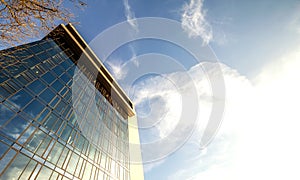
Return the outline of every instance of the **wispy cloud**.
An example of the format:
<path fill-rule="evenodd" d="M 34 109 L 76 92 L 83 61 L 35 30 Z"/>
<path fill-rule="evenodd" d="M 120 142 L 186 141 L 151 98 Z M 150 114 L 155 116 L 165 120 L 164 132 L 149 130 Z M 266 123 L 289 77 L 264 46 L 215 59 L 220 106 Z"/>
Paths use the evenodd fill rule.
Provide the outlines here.
<path fill-rule="evenodd" d="M 203 1 L 205 0 L 190 0 L 189 4 L 184 4 L 182 8 L 183 12 L 181 16 L 181 24 L 183 29 L 188 33 L 189 37 L 196 37 L 200 36 L 203 40 L 203 44 L 207 44 L 212 40 L 213 36 L 212 30 L 210 25 L 205 18 L 206 14 L 206 12 L 203 8 Z"/>
<path fill-rule="evenodd" d="M 123 68 L 122 67 L 122 61 L 117 59 L 112 59 L 114 60 L 105 61 L 105 63 L 112 74 L 115 79 L 116 77 L 116 80 L 121 80 L 125 78 L 127 74 L 127 70 Z"/>
<path fill-rule="evenodd" d="M 132 11 L 130 6 L 128 0 L 123 0 L 123 4 L 124 6 L 125 12 L 124 12 L 128 23 L 137 31 L 138 31 L 138 24 L 135 18 L 135 15 L 133 11 Z"/>
<path fill-rule="evenodd" d="M 121 80 L 125 78 L 127 74 L 130 69 L 129 69 L 125 67 L 127 59 L 123 59 L 120 57 L 115 58 L 109 59 L 104 63 L 108 66 L 107 67 L 112 74 L 115 79 L 116 77 L 116 80 Z M 131 54 L 131 58 L 127 60 L 133 62 L 133 63 L 137 68 L 139 65 L 138 59 L 137 57 L 135 48 L 133 45 L 129 44 L 128 47 L 128 52 L 132 53 Z"/>

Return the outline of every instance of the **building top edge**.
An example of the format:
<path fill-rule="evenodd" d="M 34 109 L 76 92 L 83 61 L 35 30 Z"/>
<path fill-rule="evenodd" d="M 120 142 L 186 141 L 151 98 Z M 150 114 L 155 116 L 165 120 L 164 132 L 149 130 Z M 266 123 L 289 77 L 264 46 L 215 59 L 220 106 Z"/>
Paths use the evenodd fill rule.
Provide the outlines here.
<path fill-rule="evenodd" d="M 101 61 L 85 41 L 79 33 L 71 23 L 67 24 L 68 25 L 61 24 L 58 26 L 52 31 L 47 35 L 46 35 L 44 39 L 49 38 L 53 38 L 53 36 L 57 36 L 58 32 L 62 32 L 63 34 L 63 38 L 67 39 L 67 43 L 71 43 L 75 50 L 81 54 L 84 54 L 87 59 L 94 65 L 104 78 L 105 80 L 101 82 L 105 82 L 107 87 L 108 86 L 113 94 L 117 96 L 119 100 L 119 103 L 128 116 L 132 116 L 135 115 L 134 107 L 133 103 L 110 73 L 106 68 Z M 70 41 L 74 41 L 75 42 L 70 42 Z M 66 37 L 66 35 L 68 36 L 70 37 Z"/>

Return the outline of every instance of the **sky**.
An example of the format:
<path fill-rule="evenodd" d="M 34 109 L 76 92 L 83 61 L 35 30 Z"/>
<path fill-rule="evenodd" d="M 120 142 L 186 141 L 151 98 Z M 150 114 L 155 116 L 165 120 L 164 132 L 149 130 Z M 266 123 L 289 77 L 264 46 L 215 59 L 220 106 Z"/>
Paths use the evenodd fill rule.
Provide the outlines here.
<path fill-rule="evenodd" d="M 267 0 L 240 1 L 236 0 L 183 0 L 148 1 L 126 0 L 113 1 L 107 0 L 89 0 L 83 10 L 75 9 L 75 21 L 80 22 L 75 26 L 135 104 L 136 111 L 138 116 L 144 164 L 145 179 L 234 179 L 299 179 L 300 175 L 297 168 L 300 160 L 299 127 L 300 116 L 297 112 L 300 99 L 299 73 L 300 63 L 300 1 L 294 0 L 279 1 Z M 211 137 L 209 142 L 203 144 L 205 137 Z M 208 128 L 211 122 L 215 122 L 213 128 Z M 221 115 L 214 120 L 214 115 Z"/>

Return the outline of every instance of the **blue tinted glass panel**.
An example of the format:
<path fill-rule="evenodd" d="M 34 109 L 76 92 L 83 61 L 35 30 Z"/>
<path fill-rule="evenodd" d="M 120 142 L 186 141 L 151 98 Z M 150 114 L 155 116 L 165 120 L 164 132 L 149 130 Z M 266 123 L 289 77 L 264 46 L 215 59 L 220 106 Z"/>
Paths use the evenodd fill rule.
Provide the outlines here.
<path fill-rule="evenodd" d="M 45 52 L 40 53 L 42 54 L 37 55 L 41 62 L 42 61 L 43 61 L 49 58 L 50 56 Z"/>
<path fill-rule="evenodd" d="M 27 67 L 32 67 L 39 63 L 39 62 L 34 56 L 25 60 L 24 61 L 25 65 L 29 66 Z"/>
<path fill-rule="evenodd" d="M 38 122 L 42 122 L 48 114 L 50 111 L 49 109 L 45 109 L 41 114 L 37 120 Z"/>
<path fill-rule="evenodd" d="M 16 152 L 15 150 L 10 149 L 10 150 L 0 161 L 0 175 L 1 173 L 13 157 L 15 156 Z"/>
<path fill-rule="evenodd" d="M 24 119 L 19 116 L 15 116 L 5 127 L 1 129 L 1 132 L 3 132 L 8 136 L 13 139 L 16 140 L 20 135 L 26 128 L 29 124 L 30 123 L 24 120 Z"/>
<path fill-rule="evenodd" d="M 50 114 L 44 123 L 44 126 L 50 129 L 51 129 L 51 128 L 57 120 L 58 118 L 56 115 L 52 114 Z"/>
<path fill-rule="evenodd" d="M 12 102 L 13 102 L 15 107 L 20 108 L 24 107 L 32 98 L 26 91 L 22 90 L 20 91 L 10 98 L 8 99 Z"/>
<path fill-rule="evenodd" d="M 25 77 L 21 75 L 16 78 L 21 84 L 19 84 L 23 86 L 26 85 L 29 81 L 28 80 L 24 78 Z"/>
<path fill-rule="evenodd" d="M 33 101 L 24 109 L 24 113 L 25 112 L 33 118 L 34 118 L 42 111 L 44 107 L 39 101 L 35 100 Z"/>
<path fill-rule="evenodd" d="M 58 92 L 62 89 L 63 85 L 61 84 L 59 80 L 57 80 L 53 83 L 52 87 Z"/>
<path fill-rule="evenodd" d="M 43 89 L 45 89 L 46 86 L 39 80 L 37 80 L 35 81 L 28 86 L 28 90 L 29 89 L 35 93 L 35 94 L 39 94 Z"/>
<path fill-rule="evenodd" d="M 70 64 L 66 61 L 65 61 L 61 63 L 61 67 L 63 67 L 66 71 L 70 66 Z"/>
<path fill-rule="evenodd" d="M 65 83 L 67 83 L 71 78 L 65 73 L 61 78 L 64 82 Z"/>
<path fill-rule="evenodd" d="M 10 146 L 8 146 L 0 141 L 0 158 L 2 158 L 3 154 L 6 152 L 9 147 Z"/>
<path fill-rule="evenodd" d="M 28 143 L 26 143 L 26 149 L 27 147 L 30 151 L 34 152 L 39 146 L 42 142 L 43 140 L 47 135 L 43 132 L 39 130 L 37 131 L 36 131 Z"/>
<path fill-rule="evenodd" d="M 6 98 L 11 94 L 1 86 L 0 87 L 0 95 L 4 98 Z"/>
<path fill-rule="evenodd" d="M 30 49 L 33 53 L 33 54 L 37 54 L 42 51 L 43 51 L 40 47 L 39 45 L 33 45 L 35 46 L 31 46 Z"/>
<path fill-rule="evenodd" d="M 56 78 L 49 72 L 47 73 L 46 74 L 42 76 L 42 79 L 49 84 L 51 84 Z"/>
<path fill-rule="evenodd" d="M 0 83 L 1 83 L 7 80 L 9 78 L 6 76 L 1 72 L 0 73 Z"/>
<path fill-rule="evenodd" d="M 32 135 L 33 132 L 36 128 L 33 126 L 31 126 L 28 128 L 27 129 L 23 134 L 18 140 L 18 142 L 22 144 L 26 142 L 28 138 Z"/>
<path fill-rule="evenodd" d="M 60 66 L 58 66 L 53 69 L 53 71 L 57 74 L 55 75 L 60 76 L 63 72 L 63 71 Z"/>
<path fill-rule="evenodd" d="M 22 72 L 26 69 L 21 63 L 17 63 L 19 64 L 15 64 L 7 67 L 6 66 L 7 70 L 8 71 L 13 75 L 11 76 L 14 76 L 21 73 Z"/>
<path fill-rule="evenodd" d="M 12 111 L 4 105 L 2 104 L 0 104 L 0 127 L 8 120 L 14 115 L 14 112 Z"/>
<path fill-rule="evenodd" d="M 68 72 L 70 76 L 74 76 L 75 68 L 77 67 L 74 66 L 67 71 Z"/>
<path fill-rule="evenodd" d="M 67 141 L 71 132 L 72 128 L 68 125 L 67 125 L 62 134 L 61 137 L 64 141 Z"/>
<path fill-rule="evenodd" d="M 44 100 L 47 104 L 55 97 L 55 93 L 53 93 L 50 89 L 46 89 L 43 93 L 41 93 L 39 97 L 40 97 L 40 99 Z"/>

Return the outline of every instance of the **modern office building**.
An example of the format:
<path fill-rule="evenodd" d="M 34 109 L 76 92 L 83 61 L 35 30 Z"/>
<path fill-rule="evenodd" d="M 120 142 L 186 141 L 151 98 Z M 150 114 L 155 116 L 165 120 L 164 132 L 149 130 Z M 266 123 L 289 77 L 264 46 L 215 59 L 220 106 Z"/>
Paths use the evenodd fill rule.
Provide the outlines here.
<path fill-rule="evenodd" d="M 143 168 L 141 162 L 141 153 L 139 147 L 139 139 L 138 130 L 132 126 L 128 126 L 129 122 L 137 125 L 133 104 L 72 25 L 67 25 L 60 25 L 41 40 L 31 43 L 0 51 L 1 64 L 0 77 L 0 179 L 106 179 L 116 179 L 125 180 L 134 179 L 143 180 Z M 131 162 L 134 155 L 134 163 Z"/>

